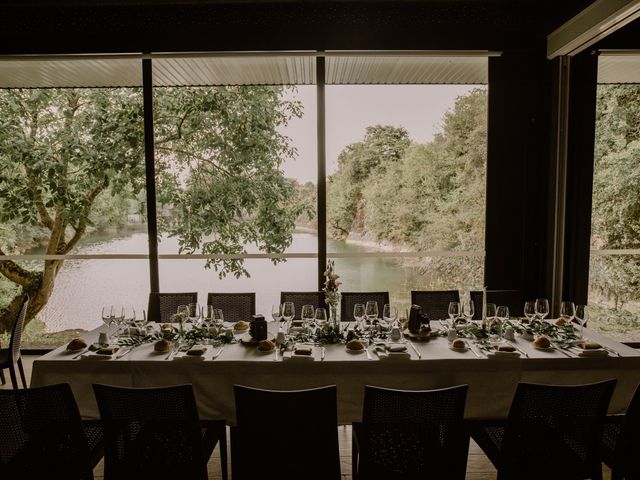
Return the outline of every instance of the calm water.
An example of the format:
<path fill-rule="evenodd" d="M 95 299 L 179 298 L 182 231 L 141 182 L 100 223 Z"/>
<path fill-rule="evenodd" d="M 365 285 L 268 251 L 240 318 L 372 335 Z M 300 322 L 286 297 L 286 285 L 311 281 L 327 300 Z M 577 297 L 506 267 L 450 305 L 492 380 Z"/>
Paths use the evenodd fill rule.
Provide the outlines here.
<path fill-rule="evenodd" d="M 146 308 L 149 286 L 148 260 L 80 260 L 66 262 L 57 279 L 54 292 L 47 306 L 40 315 L 50 332 L 73 328 L 92 329 L 101 324 L 100 312 L 103 305 L 114 304 L 133 305 L 136 310 Z M 246 259 L 245 264 L 251 276 L 236 278 L 232 276 L 220 279 L 214 269 L 204 269 L 204 260 L 160 260 L 160 291 L 197 291 L 201 302 L 206 302 L 206 294 L 211 291 L 226 292 L 256 291 L 257 312 L 270 318 L 271 306 L 279 301 L 280 291 L 294 291 L 317 290 L 316 277 L 317 259 L 290 259 L 276 265 L 265 259 Z M 428 279 L 411 268 L 406 268 L 389 259 L 349 258 L 336 260 L 336 269 L 343 279 L 342 291 L 390 291 L 392 302 L 399 306 L 409 305 L 409 290 L 426 287 Z M 77 254 L 145 254 L 147 250 L 147 236 L 144 228 L 112 234 L 89 235 L 77 250 Z M 316 252 L 318 240 L 314 234 L 296 233 L 289 252 Z M 328 252 L 367 252 L 367 247 L 329 241 Z M 163 237 L 159 247 L 160 254 L 177 253 L 177 240 Z"/>

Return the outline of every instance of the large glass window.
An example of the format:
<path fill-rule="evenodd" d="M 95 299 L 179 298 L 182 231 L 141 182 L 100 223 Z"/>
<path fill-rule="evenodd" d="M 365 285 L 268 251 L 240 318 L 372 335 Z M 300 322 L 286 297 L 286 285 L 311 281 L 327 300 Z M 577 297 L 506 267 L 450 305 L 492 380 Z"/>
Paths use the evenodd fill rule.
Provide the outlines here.
<path fill-rule="evenodd" d="M 425 290 L 481 288 L 483 282 L 487 93 L 484 87 L 432 85 L 410 86 L 359 86 L 327 86 L 327 205 L 328 257 L 336 257 L 336 269 L 343 278 L 343 291 L 390 291 L 390 300 L 403 309 L 410 305 L 410 290 Z"/>
<path fill-rule="evenodd" d="M 91 329 L 100 324 L 101 305 L 105 302 L 138 304 L 148 288 L 148 261 L 124 259 L 123 255 L 144 255 L 148 254 L 146 224 L 142 97 L 140 89 L 119 88 L 113 89 L 48 88 L 0 90 L 0 116 L 7 121 L 0 123 L 0 217 L 0 250 L 11 258 L 0 263 L 0 330 L 9 329 L 13 324 L 23 291 L 30 296 L 29 322 L 23 338 L 23 348 L 56 347 L 77 333 L 77 329 Z M 105 257 L 121 257 L 106 261 Z"/>
<path fill-rule="evenodd" d="M 623 85 L 598 85 L 592 222 L 589 302 L 593 309 L 589 321 L 590 326 L 617 339 L 636 342 L 640 341 L 640 167 L 638 161 L 640 151 L 640 84 Z"/>

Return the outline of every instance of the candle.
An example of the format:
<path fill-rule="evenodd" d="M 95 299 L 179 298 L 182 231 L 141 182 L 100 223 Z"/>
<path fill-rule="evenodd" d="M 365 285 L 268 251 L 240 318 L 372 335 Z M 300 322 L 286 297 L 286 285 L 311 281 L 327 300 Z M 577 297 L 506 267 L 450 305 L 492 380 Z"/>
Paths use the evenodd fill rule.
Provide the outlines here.
<path fill-rule="evenodd" d="M 485 286 L 483 287 L 482 308 L 482 320 L 483 324 L 486 323 L 487 315 L 487 296 L 486 298 L 487 292 L 487 287 Z"/>

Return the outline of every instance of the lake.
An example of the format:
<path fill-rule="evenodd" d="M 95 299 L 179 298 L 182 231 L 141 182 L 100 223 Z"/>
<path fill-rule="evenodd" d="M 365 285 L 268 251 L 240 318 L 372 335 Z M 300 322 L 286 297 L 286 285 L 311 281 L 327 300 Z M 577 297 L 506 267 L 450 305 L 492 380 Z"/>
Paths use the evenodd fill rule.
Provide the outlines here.
<path fill-rule="evenodd" d="M 66 262 L 56 281 L 54 292 L 48 304 L 39 315 L 50 332 L 74 328 L 93 329 L 101 324 L 101 310 L 103 305 L 118 304 L 133 306 L 138 311 L 146 308 L 149 289 L 149 275 L 148 260 L 96 259 L 92 260 L 70 260 Z M 237 278 L 230 276 L 220 279 L 215 270 L 204 268 L 205 261 L 196 259 L 160 260 L 160 290 L 167 292 L 197 291 L 200 302 L 205 304 L 207 292 L 256 292 L 256 311 L 269 319 L 272 305 L 278 303 L 281 291 L 312 291 L 317 289 L 317 258 L 304 259 L 289 259 L 276 265 L 267 259 L 247 259 L 245 264 L 250 276 Z M 389 258 L 336 258 L 336 272 L 342 277 L 342 291 L 389 291 L 392 303 L 403 309 L 409 306 L 410 289 L 429 288 L 435 281 L 430 275 L 421 275 L 416 269 L 403 266 Z M 88 235 L 73 253 L 79 254 L 147 254 L 147 235 L 144 226 L 112 233 L 97 233 Z M 317 249 L 317 236 L 311 233 L 295 233 L 288 253 L 314 253 Z M 371 247 L 330 240 L 327 248 L 328 252 L 354 253 L 372 251 Z M 178 254 L 177 239 L 163 237 L 159 245 L 159 254 Z M 41 249 L 35 249 L 27 253 L 43 253 Z"/>

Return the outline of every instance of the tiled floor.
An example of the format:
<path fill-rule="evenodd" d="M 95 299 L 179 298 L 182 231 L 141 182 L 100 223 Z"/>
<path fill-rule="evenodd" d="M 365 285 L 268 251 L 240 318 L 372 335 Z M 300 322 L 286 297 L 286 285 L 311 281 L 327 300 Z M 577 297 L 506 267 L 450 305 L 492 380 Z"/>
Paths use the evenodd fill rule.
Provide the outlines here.
<path fill-rule="evenodd" d="M 469 480 L 487 480 L 496 478 L 496 471 L 487 458 L 475 443 L 471 441 L 467 467 L 467 474 L 466 478 Z M 351 480 L 351 427 L 338 427 L 342 478 L 346 480 Z M 216 448 L 208 465 L 209 478 L 215 480 L 221 479 L 221 473 L 219 457 L 219 448 Z M 25 356 L 23 359 L 27 381 L 30 379 L 32 363 L 35 357 L 29 356 Z M 95 479 L 102 480 L 103 476 L 103 467 L 101 462 L 94 471 Z M 610 480 L 610 471 L 605 467 L 604 472 L 604 480 Z M 9 382 L 8 371 L 5 371 L 5 376 Z M 0 387 L 1 388 L 7 388 L 8 384 Z M 229 464 L 229 472 L 232 470 Z"/>

